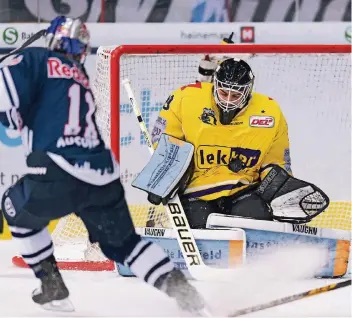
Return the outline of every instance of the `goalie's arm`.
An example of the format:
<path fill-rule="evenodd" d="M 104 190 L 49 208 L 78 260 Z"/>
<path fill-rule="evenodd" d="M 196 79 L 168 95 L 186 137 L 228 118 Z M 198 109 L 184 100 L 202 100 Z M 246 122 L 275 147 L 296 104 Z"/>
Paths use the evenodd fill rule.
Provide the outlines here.
<path fill-rule="evenodd" d="M 262 181 L 270 170 L 269 165 L 277 165 L 284 169 L 290 174 L 292 174 L 291 166 L 290 151 L 289 139 L 288 134 L 288 129 L 286 121 L 284 117 L 281 112 L 281 115 L 278 120 L 278 127 L 277 132 L 272 144 L 263 161 L 260 171 L 260 177 Z"/>
<path fill-rule="evenodd" d="M 155 150 L 157 145 L 162 134 L 164 133 L 179 139 L 184 140 L 185 137 L 183 132 L 182 125 L 181 107 L 182 101 L 182 92 L 179 88 L 171 94 L 167 99 L 164 104 L 154 125 L 151 135 L 152 143 Z"/>

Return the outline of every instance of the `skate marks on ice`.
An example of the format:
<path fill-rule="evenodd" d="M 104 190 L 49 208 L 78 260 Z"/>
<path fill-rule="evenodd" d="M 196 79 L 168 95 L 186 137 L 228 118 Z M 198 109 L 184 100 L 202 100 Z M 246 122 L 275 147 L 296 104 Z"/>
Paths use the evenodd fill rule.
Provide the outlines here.
<path fill-rule="evenodd" d="M 325 286 L 326 280 L 312 278 L 321 270 L 327 260 L 327 255 L 326 250 L 318 247 L 305 245 L 296 245 L 272 250 L 241 267 L 235 270 L 232 276 L 227 283 L 214 283 L 214 284 L 199 282 L 195 283 L 203 294 L 205 298 L 209 300 L 212 313 L 216 316 L 225 316 L 236 310 L 251 306 L 306 290 L 308 281 L 314 287 Z"/>
<path fill-rule="evenodd" d="M 0 294 L 1 304 L 0 317 L 147 317 L 186 317 L 190 315 L 180 310 L 174 300 L 169 298 L 162 293 L 156 290 L 135 278 L 126 278 L 118 277 L 112 273 L 88 273 L 67 271 L 63 271 L 63 276 L 70 291 L 70 299 L 75 308 L 75 312 L 64 313 L 60 312 L 47 311 L 31 301 L 31 295 L 32 291 L 39 286 L 32 273 L 27 269 L 12 268 L 8 270 L 9 278 L 5 278 L 5 272 L 0 279 Z M 16 279 L 14 271 L 20 273 Z M 27 276 L 33 279 L 22 279 L 22 277 Z"/>

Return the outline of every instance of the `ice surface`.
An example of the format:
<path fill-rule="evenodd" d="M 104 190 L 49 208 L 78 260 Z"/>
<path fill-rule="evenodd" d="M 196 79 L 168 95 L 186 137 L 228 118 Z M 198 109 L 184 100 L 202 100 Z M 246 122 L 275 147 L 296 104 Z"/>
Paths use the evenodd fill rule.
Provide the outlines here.
<path fill-rule="evenodd" d="M 137 317 L 173 317 L 187 317 L 186 313 L 180 311 L 175 303 L 157 291 L 134 278 L 126 278 L 118 277 L 115 273 L 107 272 L 96 273 L 67 271 L 63 273 L 64 277 L 71 292 L 71 300 L 77 309 L 75 313 L 51 313 L 38 308 L 31 300 L 31 293 L 38 283 L 30 270 L 15 268 L 11 262 L 15 247 L 11 241 L 0 241 L 0 317 Z M 260 270 L 255 270 L 250 281 L 245 275 L 239 274 L 243 278 L 234 283 L 226 283 L 213 284 L 202 282 L 195 283 L 211 305 L 214 312 L 217 316 L 223 316 L 234 310 L 304 291 L 311 288 L 322 286 L 336 280 L 299 279 L 292 281 L 277 279 L 264 280 L 260 276 Z M 351 286 L 342 289 L 315 296 L 248 315 L 246 317 L 351 317 Z"/>

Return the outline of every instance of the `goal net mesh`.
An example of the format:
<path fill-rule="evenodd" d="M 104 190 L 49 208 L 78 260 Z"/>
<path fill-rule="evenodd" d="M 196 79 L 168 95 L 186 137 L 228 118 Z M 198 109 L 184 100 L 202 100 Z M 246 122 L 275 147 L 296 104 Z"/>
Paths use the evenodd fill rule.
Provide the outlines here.
<path fill-rule="evenodd" d="M 296 177 L 314 183 L 325 191 L 332 200 L 329 209 L 308 224 L 317 227 L 351 230 L 351 224 L 351 89 L 351 60 L 349 54 L 337 53 L 332 54 L 322 53 L 229 54 L 225 55 L 243 58 L 250 64 L 256 77 L 254 90 L 272 97 L 279 103 L 288 122 L 291 151 L 292 169 Z M 126 191 L 126 198 L 136 227 L 154 226 L 159 227 L 169 227 L 169 222 L 163 207 L 149 205 L 145 193 L 130 186 L 131 182 L 146 164 L 150 156 L 127 96 L 122 86 L 122 80 L 126 78 L 130 80 L 140 107 L 143 118 L 150 132 L 161 108 L 168 96 L 178 87 L 196 81 L 199 61 L 205 54 L 123 54 L 119 60 L 120 74 L 111 74 L 111 70 L 112 56 L 113 47 L 100 47 L 97 56 L 95 77 L 93 87 L 97 105 L 97 123 L 105 141 L 109 146 L 115 119 L 111 117 L 111 96 L 115 93 L 120 105 L 112 105 L 119 108 L 119 146 L 114 151 L 119 153 L 119 160 L 121 168 L 121 179 Z M 54 234 L 54 240 L 62 245 L 74 242 L 87 242 L 87 234 L 83 225 L 76 217 L 71 215 L 60 221 Z M 112 85 L 112 77 L 116 79 L 117 87 Z M 93 245 L 93 251 L 99 250 Z"/>

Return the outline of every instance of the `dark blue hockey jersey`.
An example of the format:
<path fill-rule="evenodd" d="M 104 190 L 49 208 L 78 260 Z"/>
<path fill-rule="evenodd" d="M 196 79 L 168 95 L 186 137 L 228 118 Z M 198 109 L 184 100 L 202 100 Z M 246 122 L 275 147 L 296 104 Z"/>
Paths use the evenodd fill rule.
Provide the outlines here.
<path fill-rule="evenodd" d="M 95 120 L 95 105 L 93 95 L 90 89 L 88 76 L 80 66 L 62 54 L 45 49 L 45 48 L 25 48 L 14 56 L 9 58 L 6 65 L 0 69 L 0 120 L 4 125 L 21 131 L 23 144 L 27 151 L 27 155 L 36 152 L 46 152 L 56 164 L 79 179 L 94 184 L 107 184 L 119 176 L 118 166 L 111 153 L 106 147 L 97 128 Z"/>

